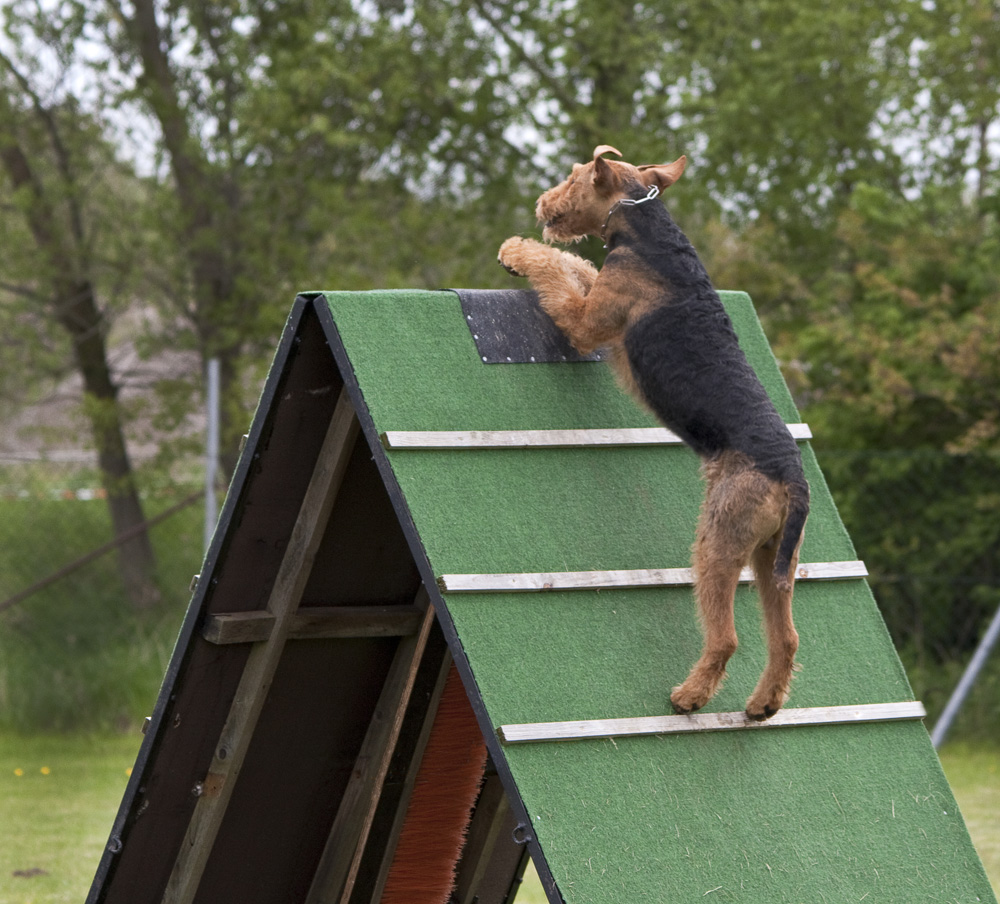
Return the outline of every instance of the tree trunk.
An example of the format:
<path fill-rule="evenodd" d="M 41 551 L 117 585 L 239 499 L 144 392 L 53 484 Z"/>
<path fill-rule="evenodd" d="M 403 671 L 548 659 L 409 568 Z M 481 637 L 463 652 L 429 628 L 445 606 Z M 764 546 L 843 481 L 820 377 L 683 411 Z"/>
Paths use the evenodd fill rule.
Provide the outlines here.
<path fill-rule="evenodd" d="M 71 336 L 76 364 L 84 383 L 84 409 L 89 420 L 115 537 L 120 537 L 143 523 L 145 519 L 125 441 L 117 390 L 108 364 L 101 317 L 90 281 L 82 281 L 69 288 L 69 293 L 57 301 L 59 322 Z M 148 609 L 160 599 L 155 581 L 155 556 L 148 532 L 143 530 L 118 546 L 118 565 L 128 601 L 137 609 Z"/>
<path fill-rule="evenodd" d="M 104 336 L 104 322 L 84 260 L 69 250 L 81 247 L 73 242 L 75 222 L 68 230 L 61 227 L 51 198 L 31 165 L 30 155 L 14 136 L 12 107 L 6 94 L 0 90 L 0 119 L 10 128 L 0 144 L 0 161 L 15 189 L 29 191 L 33 199 L 25 214 L 33 239 L 47 262 L 50 272 L 38 276 L 52 287 L 52 308 L 57 322 L 67 331 L 72 341 L 75 363 L 84 383 L 84 408 L 90 423 L 115 538 L 142 525 L 145 520 L 126 447 L 116 389 L 108 364 Z M 154 579 L 155 559 L 148 533 L 142 530 L 119 546 L 118 563 L 127 599 L 136 608 L 148 608 L 160 598 Z M 72 172 L 63 171 L 67 189 L 72 189 Z M 36 114 L 44 118 L 47 112 L 38 107 Z M 51 131 L 55 126 L 53 119 L 45 120 Z"/>

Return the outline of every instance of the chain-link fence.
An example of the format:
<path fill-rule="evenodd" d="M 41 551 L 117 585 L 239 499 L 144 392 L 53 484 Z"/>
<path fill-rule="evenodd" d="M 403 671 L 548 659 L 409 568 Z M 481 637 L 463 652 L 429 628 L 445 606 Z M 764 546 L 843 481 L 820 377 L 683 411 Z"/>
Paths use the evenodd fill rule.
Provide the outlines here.
<path fill-rule="evenodd" d="M 950 454 L 937 449 L 840 451 L 820 448 L 816 451 L 846 526 L 871 575 L 869 581 L 895 643 L 907 667 L 916 695 L 924 700 L 933 720 L 940 712 L 1000 604 L 1000 456 L 993 454 Z M 956 726 L 968 734 L 990 735 L 1000 723 L 1000 664 L 994 654 L 979 679 Z"/>
<path fill-rule="evenodd" d="M 94 473 L 54 462 L 0 466 L 0 724 L 25 729 L 105 728 L 132 724 L 150 711 L 188 598 L 191 576 L 198 570 L 202 556 L 202 497 L 195 487 L 166 484 L 150 486 L 141 496 L 156 560 L 153 578 L 159 599 L 146 610 L 137 610 L 126 600 L 106 501 Z"/>

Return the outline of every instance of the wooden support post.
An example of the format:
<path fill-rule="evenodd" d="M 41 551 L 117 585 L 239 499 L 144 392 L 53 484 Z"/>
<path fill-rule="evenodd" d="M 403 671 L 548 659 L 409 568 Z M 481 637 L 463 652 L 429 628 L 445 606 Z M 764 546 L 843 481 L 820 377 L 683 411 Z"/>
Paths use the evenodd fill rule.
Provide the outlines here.
<path fill-rule="evenodd" d="M 475 904 L 484 900 L 480 889 L 487 878 L 498 844 L 506 843 L 508 847 L 516 847 L 509 833 L 517 825 L 512 816 L 505 791 L 498 776 L 494 774 L 486 780 L 476 806 L 459 867 L 454 899 L 460 904 Z M 509 889 L 514 877 L 521 851 L 515 851 L 516 858 L 506 857 L 512 862 L 508 866 L 505 886 Z M 507 838 L 502 838 L 506 828 Z"/>
<path fill-rule="evenodd" d="M 201 786 L 201 793 L 162 898 L 163 904 L 190 904 L 194 899 L 250 744 L 256 724 L 263 707 L 297 608 L 359 432 L 359 424 L 346 390 L 342 390 L 269 598 L 267 611 L 274 620 L 267 640 L 254 646 L 250 653 L 226 723 L 223 728 L 210 769 Z"/>
<path fill-rule="evenodd" d="M 306 900 L 306 904 L 346 904 L 350 899 L 384 782 L 435 616 L 434 608 L 426 598 L 426 590 L 422 586 L 418 605 L 426 605 L 423 623 L 415 636 L 407 637 L 400 642 L 335 819 Z"/>

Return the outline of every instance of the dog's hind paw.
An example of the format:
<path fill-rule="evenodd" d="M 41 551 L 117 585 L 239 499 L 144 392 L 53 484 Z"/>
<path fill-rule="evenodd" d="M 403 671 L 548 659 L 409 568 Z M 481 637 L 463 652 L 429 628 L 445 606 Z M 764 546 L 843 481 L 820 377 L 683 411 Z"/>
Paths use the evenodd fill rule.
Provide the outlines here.
<path fill-rule="evenodd" d="M 769 719 L 779 711 L 780 707 L 777 708 L 767 705 L 761 708 L 754 707 L 748 705 L 745 711 L 748 718 L 754 721 L 760 722 Z"/>
<path fill-rule="evenodd" d="M 764 721 L 775 715 L 785 703 L 788 697 L 787 691 L 780 693 L 773 693 L 766 696 L 752 695 L 747 702 L 745 712 L 749 719 L 756 721 Z"/>
<path fill-rule="evenodd" d="M 676 714 L 681 715 L 686 715 L 697 711 L 707 702 L 707 698 L 702 699 L 704 695 L 696 695 L 686 691 L 683 686 L 674 687 L 670 696 L 671 706 Z"/>

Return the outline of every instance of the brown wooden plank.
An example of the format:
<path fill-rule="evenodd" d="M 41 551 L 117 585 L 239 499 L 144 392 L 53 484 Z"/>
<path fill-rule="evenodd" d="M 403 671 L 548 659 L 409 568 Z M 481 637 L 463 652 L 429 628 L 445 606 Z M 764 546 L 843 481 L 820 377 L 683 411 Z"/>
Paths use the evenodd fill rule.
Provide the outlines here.
<path fill-rule="evenodd" d="M 419 667 L 435 617 L 434 609 L 427 599 L 425 588 L 421 588 L 418 604 L 426 606 L 422 623 L 417 634 L 401 640 L 357 759 L 352 777 L 335 818 L 305 904 L 327 904 L 334 901 L 349 901 L 382 789 Z"/>
<path fill-rule="evenodd" d="M 288 640 L 405 636 L 415 633 L 424 614 L 415 606 L 389 606 L 301 607 L 293 617 L 288 635 Z M 258 611 L 214 614 L 208 619 L 202 633 L 205 639 L 216 644 L 253 643 L 267 641 L 275 623 L 274 617 L 268 611 Z"/>
<path fill-rule="evenodd" d="M 202 636 L 211 643 L 222 645 L 241 643 L 257 643 L 269 640 L 276 621 L 275 617 L 265 609 L 240 613 L 223 613 L 210 616 L 202 631 Z"/>
<path fill-rule="evenodd" d="M 342 389 L 268 600 L 267 610 L 275 620 L 267 641 L 255 645 L 250 653 L 206 778 L 217 793 L 199 798 L 162 899 L 163 904 L 190 904 L 194 898 L 237 779 L 292 623 L 293 618 L 359 432 L 359 423 L 346 391 Z"/>
<path fill-rule="evenodd" d="M 483 899 L 479 891 L 487 874 L 503 830 L 512 821 L 505 791 L 498 776 L 494 774 L 486 780 L 477 802 L 457 872 L 456 888 L 453 897 L 458 904 L 475 904 Z"/>

